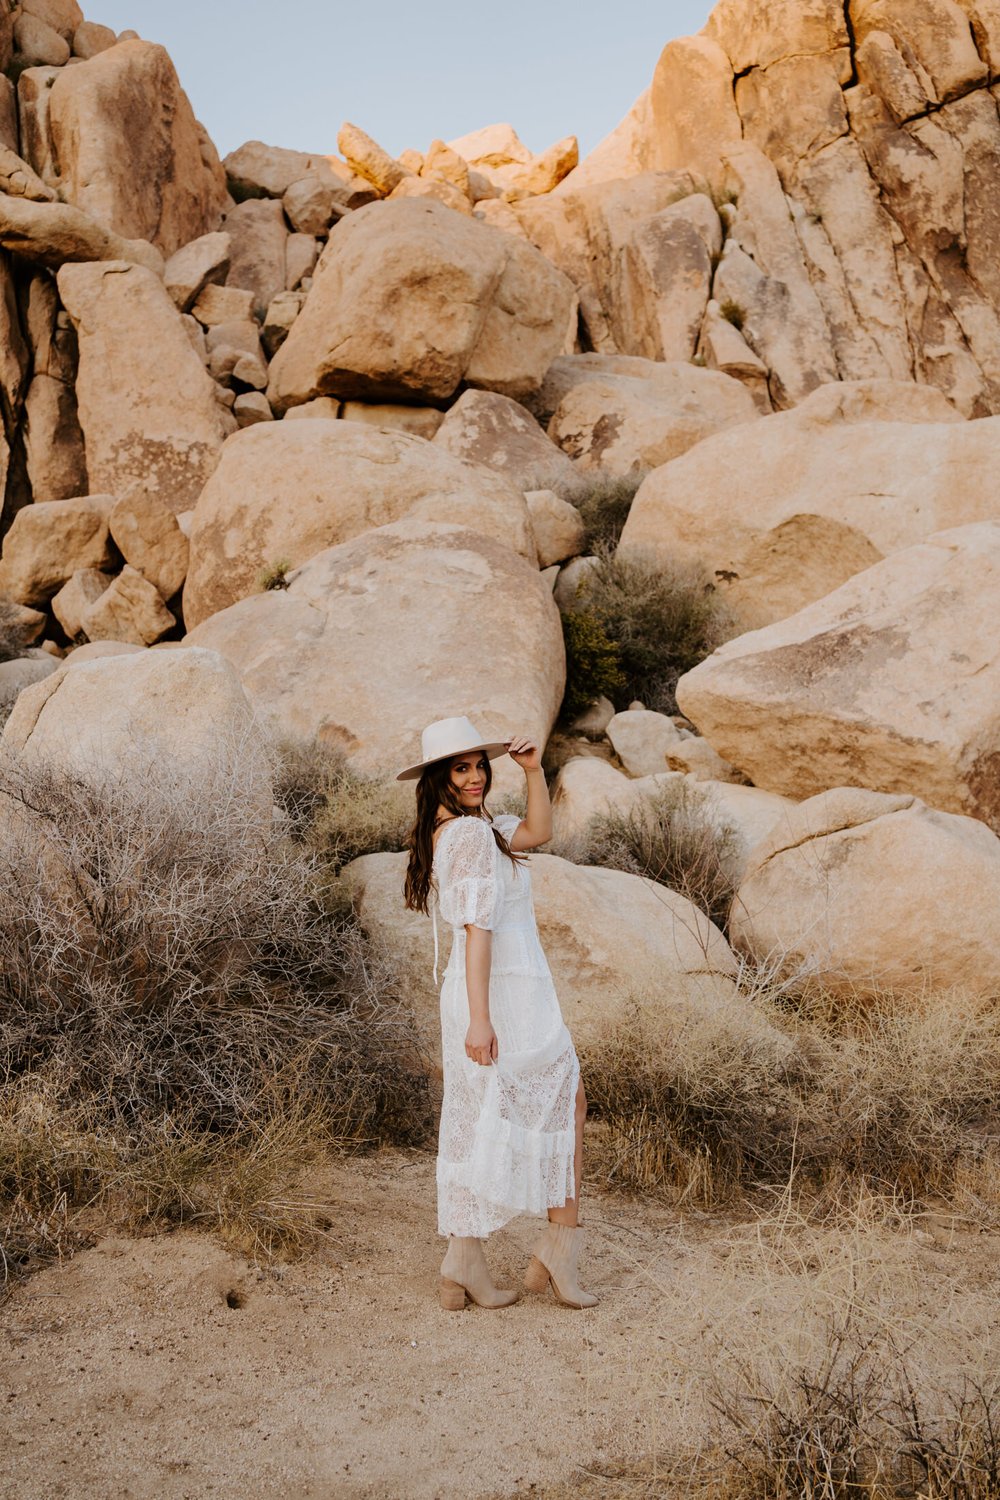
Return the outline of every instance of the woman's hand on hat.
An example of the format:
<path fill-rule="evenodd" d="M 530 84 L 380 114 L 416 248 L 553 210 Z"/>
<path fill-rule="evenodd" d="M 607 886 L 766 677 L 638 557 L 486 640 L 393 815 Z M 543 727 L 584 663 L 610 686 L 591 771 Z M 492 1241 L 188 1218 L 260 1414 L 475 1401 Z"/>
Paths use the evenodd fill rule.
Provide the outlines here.
<path fill-rule="evenodd" d="M 541 753 L 539 749 L 531 739 L 523 736 L 512 738 L 508 746 L 508 755 L 526 772 L 541 769 Z"/>

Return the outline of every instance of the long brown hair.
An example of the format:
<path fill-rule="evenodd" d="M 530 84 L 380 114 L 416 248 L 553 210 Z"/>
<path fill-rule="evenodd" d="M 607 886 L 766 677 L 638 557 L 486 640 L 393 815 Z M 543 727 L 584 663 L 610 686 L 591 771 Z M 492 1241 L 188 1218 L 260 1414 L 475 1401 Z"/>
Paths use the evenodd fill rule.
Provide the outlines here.
<path fill-rule="evenodd" d="M 459 756 L 452 756 L 427 766 L 416 785 L 416 820 L 407 839 L 409 858 L 404 887 L 405 907 L 426 914 L 431 890 L 434 847 L 433 838 L 442 806 L 453 816 L 479 816 L 470 813 L 463 807 L 451 780 L 451 765 Z M 516 865 L 525 861 L 525 856 L 511 850 L 508 842 L 495 826 L 490 825 L 497 848 Z M 483 755 L 485 763 L 485 782 L 482 811 L 486 813 L 485 800 L 492 786 L 492 773 L 489 758 Z"/>

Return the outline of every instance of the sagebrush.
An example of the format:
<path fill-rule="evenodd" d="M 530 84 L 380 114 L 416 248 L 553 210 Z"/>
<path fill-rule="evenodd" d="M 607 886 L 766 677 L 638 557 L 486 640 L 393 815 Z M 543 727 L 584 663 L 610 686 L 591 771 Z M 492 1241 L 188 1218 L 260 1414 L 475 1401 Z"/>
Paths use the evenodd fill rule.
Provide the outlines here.
<path fill-rule="evenodd" d="M 701 568 L 691 564 L 661 565 L 642 558 L 622 558 L 606 548 L 595 553 L 597 563 L 584 577 L 573 610 L 562 613 L 567 649 L 567 687 L 564 712 L 571 715 L 603 694 L 620 710 L 636 699 L 649 709 L 669 714 L 677 713 L 676 686 L 679 678 L 706 657 L 735 632 L 734 618 Z"/>

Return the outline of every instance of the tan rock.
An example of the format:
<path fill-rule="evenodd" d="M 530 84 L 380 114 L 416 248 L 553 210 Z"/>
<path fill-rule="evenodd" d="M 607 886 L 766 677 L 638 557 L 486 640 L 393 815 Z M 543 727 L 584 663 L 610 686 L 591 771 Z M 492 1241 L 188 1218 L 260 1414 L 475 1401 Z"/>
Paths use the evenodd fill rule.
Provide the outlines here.
<path fill-rule="evenodd" d="M 723 936 L 700 911 L 675 893 L 625 872 L 578 865 L 549 854 L 533 854 L 530 863 L 535 910 L 541 941 L 550 965 L 566 1022 L 583 1057 L 642 1006 L 670 1031 L 696 1026 L 709 1036 L 713 1030 L 783 1055 L 789 1050 L 787 1040 L 768 1026 L 738 994 L 732 979 L 737 967 Z M 438 1030 L 439 999 L 432 979 L 433 939 L 429 920 L 404 910 L 398 894 L 405 871 L 406 854 L 375 854 L 356 860 L 344 871 L 361 923 L 388 948 L 429 1038 Z M 446 962 L 449 940 L 446 933 L 440 962 Z"/>
<path fill-rule="evenodd" d="M 170 296 L 181 311 L 187 314 L 196 302 L 206 285 L 223 283 L 230 268 L 232 245 L 231 235 L 222 231 L 200 237 L 179 249 L 166 264 L 163 281 Z"/>
<path fill-rule="evenodd" d="M 403 167 L 362 130 L 346 121 L 338 134 L 337 142 L 339 150 L 350 167 L 359 175 L 367 179 L 381 195 L 386 196 L 408 175 L 407 169 Z"/>
<path fill-rule="evenodd" d="M 6 146 L 0 146 L 0 191 L 14 197 L 24 197 L 36 202 L 53 202 L 56 194 L 15 151 Z"/>
<path fill-rule="evenodd" d="M 669 716 L 642 709 L 624 711 L 615 715 L 608 725 L 607 736 L 628 773 L 634 777 L 649 777 L 668 771 L 689 773 L 699 780 L 734 782 L 742 780 L 741 773 L 721 758 L 709 742 L 677 727 Z"/>
<path fill-rule="evenodd" d="M 598 558 L 591 556 L 580 556 L 573 559 L 562 567 L 554 589 L 554 596 L 557 604 L 562 612 L 571 612 L 580 606 L 585 598 L 589 576 L 599 564 Z"/>
<path fill-rule="evenodd" d="M 0 592 L 23 604 L 42 605 L 80 568 L 105 569 L 112 565 L 115 555 L 107 524 L 114 499 L 106 494 L 28 505 L 18 511 L 4 539 L 0 561 Z"/>
<path fill-rule="evenodd" d="M 49 66 L 62 67 L 70 58 L 70 47 L 66 40 L 52 27 L 36 16 L 23 11 L 14 22 L 14 41 L 18 56 L 29 66 Z"/>
<path fill-rule="evenodd" d="M 849 784 L 887 792 L 911 791 L 944 810 L 967 813 L 1000 827 L 1000 751 L 995 708 L 1000 672 L 1000 633 L 992 610 L 983 609 L 1000 574 L 1000 522 L 990 521 L 943 532 L 884 560 L 785 621 L 731 641 L 680 680 L 677 700 L 714 746 L 762 787 L 800 798 L 834 785 Z"/>
<path fill-rule="evenodd" d="M 208 328 L 205 338 L 205 345 L 209 354 L 223 346 L 260 357 L 261 345 L 259 325 L 253 318 L 244 318 L 215 324 Z"/>
<path fill-rule="evenodd" d="M 599 353 L 636 355 L 658 360 L 690 357 L 710 287 L 712 255 L 722 240 L 718 214 L 689 172 L 648 173 L 622 181 L 560 192 L 517 204 L 514 211 L 529 239 L 571 280 L 579 295 L 582 321 L 589 344 Z"/>
<path fill-rule="evenodd" d="M 841 0 L 798 0 L 792 7 L 783 0 L 756 0 L 752 8 L 743 0 L 717 0 L 704 33 L 717 43 L 727 55 L 733 72 L 740 74 L 752 68 L 766 68 L 779 60 L 795 56 L 828 53 L 848 46 L 849 36 Z"/>
<path fill-rule="evenodd" d="M 388 196 L 389 200 L 396 201 L 402 199 L 434 200 L 452 210 L 471 217 L 472 213 L 472 200 L 452 183 L 435 178 L 405 177 Z"/>
<path fill-rule="evenodd" d="M 627 376 L 583 379 L 563 397 L 548 427 L 550 437 L 574 460 L 577 472 L 597 472 L 617 477 L 640 476 L 669 462 L 713 433 L 754 421 L 760 415 L 751 396 L 739 383 L 716 372 L 681 364 L 662 364 L 655 378 L 634 379 Z"/>
<path fill-rule="evenodd" d="M 34 498 L 40 502 L 69 499 L 86 492 L 88 485 L 86 461 L 74 386 L 60 376 L 41 372 L 32 378 L 25 397 L 23 435 L 28 476 Z"/>
<path fill-rule="evenodd" d="M 113 580 L 113 574 L 90 567 L 78 569 L 51 599 L 52 612 L 71 642 L 83 633 L 83 613 L 102 596 Z"/>
<path fill-rule="evenodd" d="M 634 501 L 620 541 L 624 555 L 701 559 L 714 575 L 732 609 L 749 628 L 783 618 L 828 593 L 883 556 L 917 542 L 929 532 L 993 517 L 996 509 L 990 474 L 1000 443 L 1000 423 L 994 418 L 976 422 L 813 421 L 799 409 L 707 438 L 694 449 L 648 476 Z"/>
<path fill-rule="evenodd" d="M 539 489 L 525 492 L 540 568 L 547 568 L 556 563 L 562 563 L 582 552 L 586 538 L 586 526 L 577 508 L 549 489 Z"/>
<path fill-rule="evenodd" d="M 921 94 L 915 110 L 904 105 L 905 114 L 921 112 L 928 106 L 944 101 L 988 80 L 989 70 L 976 49 L 967 13 L 953 0 L 936 0 L 932 3 L 906 3 L 902 0 L 862 0 L 851 13 L 859 52 L 873 31 L 891 39 L 904 70 Z"/>
<path fill-rule="evenodd" d="M 20 605 L 8 597 L 5 600 L 5 628 L 8 644 L 11 649 L 24 650 L 34 645 L 46 628 L 47 621 L 45 612 Z"/>
<path fill-rule="evenodd" d="M 265 199 L 251 199 L 237 205 L 228 211 L 224 219 L 225 230 L 231 237 L 231 260 L 226 280 L 228 286 L 253 291 L 253 313 L 262 319 L 272 299 L 286 288 L 286 245 L 288 234 L 281 202 Z"/>
<path fill-rule="evenodd" d="M 765 69 L 755 69 L 736 80 L 735 96 L 746 139 L 763 150 L 776 167 L 785 182 L 793 176 L 800 161 L 816 155 L 846 135 L 848 127 L 842 84 L 844 80 L 844 55 L 836 52 L 808 57 L 798 55 L 780 60 Z"/>
<path fill-rule="evenodd" d="M 440 140 L 435 140 L 431 144 L 418 170 L 423 177 L 436 178 L 450 183 L 460 191 L 464 197 L 471 199 L 468 163 L 456 152 Z"/>
<path fill-rule="evenodd" d="M 483 167 L 499 167 L 509 165 L 529 165 L 532 159 L 532 154 L 519 139 L 512 125 L 504 122 L 477 130 L 447 143 L 451 150 L 471 165 Z"/>
<path fill-rule="evenodd" d="M 282 559 L 296 567 L 326 548 L 406 516 L 470 525 L 535 561 L 529 517 L 523 495 L 501 475 L 446 453 L 420 438 L 351 421 L 316 420 L 258 425 L 228 440 L 218 468 L 196 503 L 191 538 L 191 562 L 184 598 L 185 619 L 190 627 L 256 590 L 260 572 Z"/>
<path fill-rule="evenodd" d="M 472 217 L 496 229 L 528 241 L 528 236 L 525 232 L 512 206 L 498 198 L 479 200 L 474 207 Z"/>
<path fill-rule="evenodd" d="M 117 643 L 115 654 L 84 646 L 49 677 L 21 693 L 3 733 L 3 745 L 29 764 L 47 763 L 84 779 L 144 777 L 153 768 L 172 767 L 185 788 L 202 782 L 217 786 L 221 768 L 231 766 L 238 777 L 231 791 L 245 799 L 243 806 L 259 806 L 263 826 L 272 819 L 272 799 L 265 745 L 231 665 L 211 651 L 191 649 L 163 651 L 133 650 Z"/>
<path fill-rule="evenodd" d="M 532 247 L 475 221 L 453 215 L 432 200 L 374 204 L 351 215 L 337 230 L 320 259 L 306 304 L 273 362 L 269 398 L 277 412 L 321 394 L 374 401 L 415 400 L 432 404 L 447 400 L 463 384 L 517 397 L 536 386 L 565 341 L 573 306 L 573 292 L 568 282 Z"/>
<path fill-rule="evenodd" d="M 207 619 L 186 639 L 218 649 L 237 666 L 246 690 L 264 722 L 344 748 L 349 764 L 361 774 L 383 776 L 412 759 L 422 728 L 442 709 L 441 684 L 447 680 L 449 702 L 462 703 L 476 722 L 499 733 L 516 723 L 543 744 L 555 719 L 564 689 L 564 653 L 558 611 L 535 567 L 493 538 L 457 527 L 412 519 L 374 529 L 314 556 L 298 570 L 286 589 L 256 594 Z M 457 653 L 453 644 L 474 617 L 477 650 Z M 280 430 L 281 424 L 250 429 L 232 441 L 235 448 Z M 514 785 L 522 773 L 496 763 L 497 786 Z M 484 656 L 490 659 L 491 673 L 481 672 Z M 340 422 L 337 430 L 360 430 Z M 197 533 L 192 550 L 197 566 Z"/>
<path fill-rule="evenodd" d="M 17 90 L 11 79 L 3 74 L 3 81 L 0 85 L 0 142 L 10 150 L 17 153 L 20 149 L 20 134 L 17 105 Z M 0 18 L 0 66 L 6 66 L 4 55 L 6 45 L 4 27 L 4 22 Z"/>
<path fill-rule="evenodd" d="M 722 48 L 709 36 L 704 34 L 669 42 L 658 60 L 650 91 L 654 146 L 654 166 L 660 170 L 684 170 L 700 174 L 714 184 L 720 181 L 720 161 L 728 147 L 742 140 L 742 127 L 735 103 L 733 84 L 734 69 Z"/>
<path fill-rule="evenodd" d="M 847 997 L 891 991 L 920 1001 L 929 986 L 994 993 L 1000 980 L 1000 841 L 983 823 L 930 808 L 917 798 L 841 787 L 810 799 L 783 818 L 771 836 L 755 849 L 734 904 L 730 927 L 736 944 L 755 957 Z"/>
<path fill-rule="evenodd" d="M 253 320 L 254 297 L 252 291 L 240 289 L 233 286 L 223 286 L 207 283 L 192 306 L 193 316 L 206 328 L 212 328 L 224 323 L 239 321 L 245 322 Z"/>
<path fill-rule="evenodd" d="M 11 659 L 0 662 L 0 713 L 6 718 L 20 692 L 37 682 L 42 681 L 58 669 L 58 663 L 55 658 L 40 651 L 38 656 Z"/>
<path fill-rule="evenodd" d="M 84 22 L 83 12 L 75 0 L 20 0 L 20 10 L 23 16 L 32 16 L 52 28 L 67 41 L 71 41 L 76 32 Z"/>
<path fill-rule="evenodd" d="M 130 495 L 117 501 L 110 514 L 109 523 L 112 538 L 128 564 L 152 584 L 164 600 L 169 600 L 182 586 L 187 573 L 189 553 L 188 539 L 180 529 L 175 514 L 153 495 L 135 491 Z"/>
<path fill-rule="evenodd" d="M 265 396 L 260 391 L 250 391 L 238 395 L 235 400 L 233 409 L 240 429 L 265 421 L 269 422 L 275 419 Z"/>
<path fill-rule="evenodd" d="M 111 28 L 92 22 L 82 21 L 76 28 L 72 37 L 72 50 L 74 56 L 87 60 L 107 50 L 117 43 L 117 35 Z"/>
<path fill-rule="evenodd" d="M 571 758 L 560 768 L 552 789 L 553 850 L 558 853 L 576 852 L 595 819 L 613 812 L 627 817 L 641 795 L 640 785 L 602 758 L 590 755 L 579 755 Z"/>
<path fill-rule="evenodd" d="M 71 649 L 64 660 L 67 666 L 81 664 L 86 661 L 98 660 L 106 657 L 144 654 L 149 648 L 130 643 L 101 640 L 92 642 L 85 642 Z"/>
<path fill-rule="evenodd" d="M 553 490 L 565 498 L 571 498 L 581 487 L 572 462 L 546 435 L 531 414 L 515 401 L 493 392 L 465 391 L 445 416 L 433 440 L 435 445 L 459 457 L 483 464 L 508 476 L 519 489 Z"/>
<path fill-rule="evenodd" d="M 640 96 L 618 126 L 595 147 L 562 182 L 556 190 L 560 192 L 574 191 L 581 187 L 634 176 L 655 169 L 651 98 L 648 88 Z"/>
<path fill-rule="evenodd" d="M 284 415 L 284 420 L 289 421 L 318 418 L 324 420 L 335 421 L 341 418 L 343 410 L 341 403 L 331 398 L 321 397 L 289 409 Z M 361 411 L 395 410 L 396 408 L 367 407 L 359 403 L 349 404 Z M 368 420 L 364 417 L 359 418 L 355 412 L 355 420 Z M 380 422 L 373 422 L 372 425 L 384 425 Z"/>
<path fill-rule="evenodd" d="M 52 161 L 59 165 L 58 189 L 63 197 L 123 237 L 149 240 L 167 256 L 196 237 L 217 229 L 227 200 L 225 176 L 214 152 L 197 123 L 166 50 L 146 41 L 126 41 L 58 74 L 51 85 L 47 119 Z M 32 155 L 34 169 L 50 180 Z"/>
<path fill-rule="evenodd" d="M 224 165 L 231 192 L 238 202 L 251 197 L 283 198 L 293 185 L 304 179 L 317 178 L 329 187 L 343 206 L 353 208 L 373 199 L 375 191 L 366 182 L 364 194 L 356 196 L 359 181 L 344 164 L 335 157 L 308 153 L 268 145 L 259 141 L 248 141 L 225 158 Z"/>
<path fill-rule="evenodd" d="M 773 411 L 768 386 L 768 373 L 766 365 L 750 348 L 740 331 L 722 313 L 718 302 L 712 299 L 707 306 L 699 337 L 698 353 L 707 368 L 718 371 L 740 382 L 748 390 L 762 415 Z"/>
<path fill-rule="evenodd" d="M 269 358 L 273 358 L 299 314 L 306 296 L 298 291 L 286 291 L 280 293 L 273 299 L 266 312 L 261 329 L 261 340 Z"/>
<path fill-rule="evenodd" d="M 33 201 L 27 198 L 0 194 L 0 245 L 32 262 L 56 269 L 67 262 L 119 260 L 143 266 L 156 274 L 163 274 L 163 258 L 155 248 L 144 240 L 127 240 L 105 229 L 86 214 L 69 204 Z"/>
<path fill-rule="evenodd" d="M 90 484 L 124 497 L 137 486 L 159 497 L 172 511 L 188 510 L 218 461 L 222 440 L 221 421 L 211 382 L 161 281 L 143 268 L 112 262 L 63 267 L 58 276 L 59 294 L 77 329 L 80 355 L 77 394 L 81 427 L 85 436 Z"/>
<path fill-rule="evenodd" d="M 127 565 L 98 599 L 84 609 L 82 616 L 82 629 L 90 640 L 105 639 L 147 646 L 160 639 L 176 625 L 174 617 L 166 607 L 155 587 L 133 568 Z"/>
<path fill-rule="evenodd" d="M 342 214 L 344 210 L 337 198 L 337 189 L 318 175 L 309 175 L 292 183 L 283 196 L 282 202 L 285 214 L 294 229 L 311 236 L 327 236 L 331 226 Z"/>
<path fill-rule="evenodd" d="M 578 137 L 571 135 L 555 143 L 511 177 L 511 185 L 518 191 L 527 195 L 541 195 L 553 191 L 579 163 Z"/>
<path fill-rule="evenodd" d="M 342 420 L 356 421 L 411 434 L 429 441 L 434 438 L 446 415 L 435 408 L 390 404 L 373 404 L 358 402 L 344 402 L 338 413 Z M 338 414 L 325 409 L 337 406 L 327 398 L 320 398 L 316 401 L 288 410 L 286 417 L 309 414 L 317 415 Z"/>

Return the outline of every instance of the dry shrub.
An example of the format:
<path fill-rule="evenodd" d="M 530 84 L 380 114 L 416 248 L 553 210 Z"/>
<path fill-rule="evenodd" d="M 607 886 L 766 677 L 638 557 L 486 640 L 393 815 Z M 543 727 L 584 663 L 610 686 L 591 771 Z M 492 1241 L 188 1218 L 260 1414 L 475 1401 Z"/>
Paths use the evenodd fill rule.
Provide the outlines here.
<path fill-rule="evenodd" d="M 580 702 L 593 702 L 604 692 L 620 709 L 636 699 L 652 710 L 671 714 L 677 711 L 675 692 L 678 679 L 713 651 L 736 630 L 731 614 L 702 569 L 690 564 L 659 565 L 640 558 L 623 559 L 606 547 L 595 551 L 598 560 L 581 584 L 579 603 L 563 616 L 567 650 L 567 713 L 573 713 Z M 582 652 L 577 641 L 586 632 L 587 652 Z"/>
<path fill-rule="evenodd" d="M 30 638 L 29 634 L 26 630 L 23 618 L 26 612 L 23 607 L 7 595 L 0 594 L 0 662 L 16 659 L 23 654 Z"/>
<path fill-rule="evenodd" d="M 750 974 L 744 976 L 745 1004 L 787 1037 L 787 1049 L 762 1047 L 758 1029 L 742 1030 L 729 1013 L 719 1022 L 709 1013 L 682 1026 L 647 1004 L 586 1058 L 588 1097 L 603 1130 L 602 1167 L 609 1180 L 621 1186 L 712 1206 L 774 1187 L 806 1191 L 822 1202 L 844 1202 L 863 1188 L 908 1205 L 958 1191 L 989 1215 L 1000 1209 L 997 1143 L 1000 1135 L 1000 1011 L 995 1003 L 958 994 L 927 995 L 922 1001 L 886 995 L 865 1004 L 815 994 L 803 1000 Z"/>
<path fill-rule="evenodd" d="M 261 1245 L 288 1238 L 302 1214 L 287 1208 L 294 1172 L 324 1144 L 423 1140 L 431 1122 L 427 1076 L 413 1020 L 395 992 L 391 971 L 349 915 L 330 916 L 317 897 L 316 862 L 262 817 L 256 770 L 234 756 L 197 778 L 150 765 L 145 775 L 93 784 L 49 770 L 0 762 L 0 1055 L 5 1061 L 0 1096 L 0 1222 L 47 1216 L 58 1203 L 119 1202 L 118 1218 L 211 1218 Z"/>
<path fill-rule="evenodd" d="M 584 550 L 589 551 L 617 546 L 635 496 L 649 471 L 643 470 L 624 476 L 611 476 L 596 472 L 580 475 L 579 489 L 572 496 L 573 502 L 583 518 L 586 530 Z"/>
<path fill-rule="evenodd" d="M 716 1439 L 724 1458 L 723 1470 L 691 1487 L 691 1494 L 725 1494 L 736 1500 L 839 1500 L 845 1496 L 868 1496 L 875 1500 L 910 1497 L 914 1500 L 996 1500 L 1000 1493 L 1000 1376 L 980 1368 L 926 1374 L 912 1352 L 900 1350 L 892 1329 L 857 1322 L 852 1308 L 831 1318 L 814 1354 L 804 1360 L 788 1359 L 780 1370 L 765 1370 L 753 1355 L 719 1364 L 712 1403 L 717 1420 Z"/>
<path fill-rule="evenodd" d="M 342 751 L 315 740 L 283 739 L 277 747 L 278 763 L 275 793 L 277 802 L 288 817 L 288 830 L 294 839 L 312 849 L 334 875 L 354 858 L 369 853 L 401 850 L 414 818 L 415 807 L 412 787 L 362 778 L 351 770 Z"/>
<path fill-rule="evenodd" d="M 591 820 L 585 833 L 557 851 L 577 862 L 621 870 L 651 879 L 676 891 L 704 911 L 717 926 L 725 928 L 735 891 L 733 872 L 740 838 L 733 827 L 714 817 L 704 795 L 682 779 L 664 783 L 654 794 L 626 812 L 610 809 Z"/>

